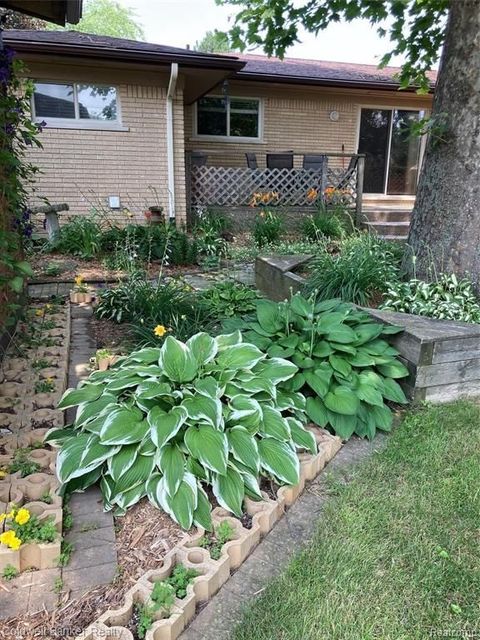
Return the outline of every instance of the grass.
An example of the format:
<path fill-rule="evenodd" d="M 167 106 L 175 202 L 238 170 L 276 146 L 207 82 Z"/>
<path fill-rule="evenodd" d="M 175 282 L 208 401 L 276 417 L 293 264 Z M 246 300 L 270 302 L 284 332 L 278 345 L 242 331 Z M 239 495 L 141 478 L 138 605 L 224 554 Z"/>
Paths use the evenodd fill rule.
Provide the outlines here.
<path fill-rule="evenodd" d="M 454 404 L 421 409 L 411 413 L 390 438 L 386 448 L 361 467 L 348 485 L 333 483 L 336 494 L 329 502 L 312 542 L 245 612 L 244 618 L 232 635 L 233 640 L 421 640 L 430 637 L 480 637 L 480 406 L 465 401 Z"/>

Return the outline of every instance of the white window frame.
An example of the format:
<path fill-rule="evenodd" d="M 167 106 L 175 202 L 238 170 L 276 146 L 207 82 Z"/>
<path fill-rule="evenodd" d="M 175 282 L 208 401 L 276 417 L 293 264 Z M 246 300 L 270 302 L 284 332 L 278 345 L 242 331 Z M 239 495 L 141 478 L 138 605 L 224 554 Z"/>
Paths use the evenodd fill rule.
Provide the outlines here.
<path fill-rule="evenodd" d="M 204 98 L 216 98 L 227 99 L 227 132 L 226 136 L 220 135 L 198 134 L 198 101 L 195 102 L 193 113 L 193 139 L 215 141 L 233 143 L 263 143 L 264 102 L 262 98 L 250 96 L 226 96 L 218 94 L 207 94 Z M 230 99 L 237 100 L 255 100 L 258 104 L 258 137 L 230 136 Z"/>
<path fill-rule="evenodd" d="M 358 105 L 356 136 L 356 148 L 358 153 L 360 138 L 361 116 L 362 109 L 398 111 L 413 111 L 419 113 L 420 118 L 427 117 L 430 113 L 430 109 L 425 107 L 405 106 L 382 106 L 362 103 Z M 368 196 L 373 196 L 399 198 L 414 198 L 416 194 L 395 195 L 387 194 L 388 182 L 388 176 L 390 165 L 390 158 L 392 135 L 393 117 L 391 117 L 388 132 L 388 144 L 384 182 L 385 186 L 383 192 L 365 194 Z M 417 186 L 423 162 L 426 140 L 426 135 L 420 137 L 418 168 L 416 179 Z"/>
<path fill-rule="evenodd" d="M 82 129 L 92 130 L 121 131 L 127 131 L 130 129 L 122 124 L 121 103 L 120 105 L 119 88 L 115 85 L 104 85 L 100 83 L 92 83 L 84 81 L 56 80 L 47 80 L 36 78 L 31 80 L 36 85 L 37 83 L 57 85 L 73 85 L 73 90 L 74 118 L 60 118 L 44 116 L 37 116 L 35 112 L 35 100 L 33 94 L 31 98 L 31 111 L 33 121 L 37 123 L 45 122 L 47 128 Z M 115 120 L 105 120 L 83 119 L 79 118 L 78 87 L 79 83 L 91 86 L 108 86 L 114 88 L 116 92 L 117 116 Z"/>

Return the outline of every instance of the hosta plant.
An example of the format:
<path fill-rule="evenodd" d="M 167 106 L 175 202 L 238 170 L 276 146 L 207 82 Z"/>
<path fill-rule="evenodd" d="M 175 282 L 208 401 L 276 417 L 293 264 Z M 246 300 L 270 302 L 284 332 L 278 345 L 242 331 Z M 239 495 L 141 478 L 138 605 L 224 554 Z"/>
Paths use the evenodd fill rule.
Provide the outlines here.
<path fill-rule="evenodd" d="M 210 503 L 204 487 L 208 485 L 221 506 L 240 516 L 245 495 L 260 500 L 259 475 L 266 474 L 282 484 L 296 484 L 299 480 L 299 463 L 295 449 L 316 450 L 314 437 L 303 427 L 305 399 L 301 394 L 277 387 L 297 374 L 297 367 L 287 360 L 267 356 L 257 346 L 243 342 L 240 332 L 214 337 L 199 332 L 184 343 L 171 336 L 166 338 L 161 348 L 145 348 L 122 359 L 106 372 L 95 372 L 76 389 L 67 390 L 59 404 L 60 409 L 77 406 L 76 420 L 70 427 L 50 431 L 45 440 L 60 447 L 57 459 L 57 473 L 65 492 L 81 490 L 99 480 L 106 508 L 120 514 L 146 495 L 154 505 L 165 511 L 186 530 L 194 523 L 211 531 Z"/>
<path fill-rule="evenodd" d="M 355 433 L 362 437 L 373 438 L 377 429 L 390 430 L 393 415 L 385 400 L 400 403 L 406 403 L 405 395 L 396 380 L 407 375 L 407 369 L 397 358 L 398 352 L 383 339 L 383 335 L 401 331 L 399 327 L 386 326 L 376 322 L 366 313 L 349 304 L 336 300 L 316 302 L 314 296 L 308 299 L 297 293 L 288 301 L 277 303 L 265 300 L 258 301 L 255 317 L 251 319 L 234 319 L 225 323 L 229 326 L 241 329 L 245 340 L 256 345 L 272 357 L 291 360 L 299 369 L 293 377 L 282 383 L 282 387 L 291 392 L 302 392 L 307 396 L 306 409 L 309 418 L 320 427 L 330 426 L 341 438 L 346 439 Z"/>

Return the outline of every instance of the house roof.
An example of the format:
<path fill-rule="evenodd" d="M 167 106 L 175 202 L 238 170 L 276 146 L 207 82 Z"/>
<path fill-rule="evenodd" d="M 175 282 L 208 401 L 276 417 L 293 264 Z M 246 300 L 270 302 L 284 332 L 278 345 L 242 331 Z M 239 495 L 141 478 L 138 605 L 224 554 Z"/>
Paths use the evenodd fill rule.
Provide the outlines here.
<path fill-rule="evenodd" d="M 12 46 L 20 53 L 40 53 L 79 57 L 108 59 L 129 62 L 165 64 L 176 62 L 185 67 L 222 70 L 240 80 L 324 86 L 392 90 L 398 90 L 399 86 L 396 76 L 401 69 L 394 67 L 387 67 L 380 69 L 374 65 L 289 58 L 282 60 L 278 58 L 252 54 L 211 54 L 163 45 L 71 31 L 47 31 L 5 30 L 4 41 Z M 430 72 L 429 77 L 433 85 L 436 79 L 436 72 Z"/>
<path fill-rule="evenodd" d="M 0 6 L 20 12 L 38 18 L 50 21 L 63 26 L 67 22 L 74 24 L 78 23 L 82 14 L 82 0 L 57 0 L 55 3 L 50 0 L 0 0 Z"/>
<path fill-rule="evenodd" d="M 210 54 L 174 47 L 100 35 L 96 35 L 73 31 L 8 30 L 4 30 L 4 41 L 11 46 L 18 52 L 58 54 L 68 56 L 110 59 L 115 59 L 125 61 L 166 63 L 175 62 L 201 67 L 226 69 L 234 71 L 239 69 L 245 65 L 234 56 L 215 54 Z"/>
<path fill-rule="evenodd" d="M 265 81 L 340 86 L 392 89 L 398 89 L 399 84 L 396 75 L 400 72 L 400 68 L 394 67 L 386 67 L 381 69 L 374 65 L 290 58 L 282 60 L 278 58 L 251 54 L 233 54 L 240 60 L 245 61 L 245 66 L 238 72 L 236 77 L 248 80 L 260 80 Z M 429 72 L 429 78 L 433 85 L 436 79 L 436 72 Z"/>

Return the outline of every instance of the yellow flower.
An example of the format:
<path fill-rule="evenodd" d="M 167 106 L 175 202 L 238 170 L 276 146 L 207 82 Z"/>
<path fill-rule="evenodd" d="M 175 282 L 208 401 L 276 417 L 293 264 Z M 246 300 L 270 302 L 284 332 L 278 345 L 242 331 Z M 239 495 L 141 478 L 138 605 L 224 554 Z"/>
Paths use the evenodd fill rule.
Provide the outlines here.
<path fill-rule="evenodd" d="M 28 509 L 22 508 L 20 508 L 15 517 L 15 522 L 20 525 L 23 525 L 27 523 L 30 519 L 30 513 Z"/>
<path fill-rule="evenodd" d="M 12 549 L 17 550 L 21 546 L 22 542 L 20 538 L 18 538 L 13 530 L 8 530 L 0 535 L 0 543 L 4 544 Z"/>
<path fill-rule="evenodd" d="M 0 470 L 0 478 L 2 478 L 6 477 L 7 473 L 6 471 Z"/>
<path fill-rule="evenodd" d="M 82 284 L 84 279 L 83 280 L 83 276 L 79 275 L 75 277 L 75 284 L 78 286 Z"/>
<path fill-rule="evenodd" d="M 44 311 L 42 309 L 38 309 L 35 311 L 35 315 L 39 317 L 43 316 L 44 315 Z"/>
<path fill-rule="evenodd" d="M 46 381 L 48 384 L 53 384 L 54 380 L 52 377 L 48 377 L 47 376 Z"/>
<path fill-rule="evenodd" d="M 154 334 L 159 337 L 163 337 L 167 331 L 167 329 L 162 325 L 157 325 L 154 329 Z"/>
<path fill-rule="evenodd" d="M 46 309 L 49 310 L 53 307 L 52 306 L 51 304 L 46 304 Z"/>

